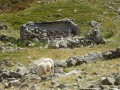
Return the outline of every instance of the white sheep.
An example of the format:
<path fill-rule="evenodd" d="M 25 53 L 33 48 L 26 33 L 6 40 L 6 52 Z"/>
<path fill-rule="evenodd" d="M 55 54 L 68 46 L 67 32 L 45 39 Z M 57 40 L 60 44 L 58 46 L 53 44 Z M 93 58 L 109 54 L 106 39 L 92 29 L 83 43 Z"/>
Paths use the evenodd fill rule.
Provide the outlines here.
<path fill-rule="evenodd" d="M 44 58 L 41 62 L 37 68 L 37 75 L 41 78 L 43 75 L 47 75 L 47 72 L 50 72 L 51 75 L 54 74 L 54 63 L 52 59 L 48 58 Z"/>

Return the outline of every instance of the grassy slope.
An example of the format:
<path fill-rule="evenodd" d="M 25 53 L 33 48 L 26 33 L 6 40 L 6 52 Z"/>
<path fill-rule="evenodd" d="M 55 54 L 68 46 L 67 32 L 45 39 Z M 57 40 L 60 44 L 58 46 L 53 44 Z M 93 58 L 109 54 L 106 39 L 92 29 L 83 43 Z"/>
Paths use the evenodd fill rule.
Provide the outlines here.
<path fill-rule="evenodd" d="M 41 57 L 50 57 L 54 59 L 66 59 L 71 56 L 76 55 L 81 55 L 81 53 L 84 54 L 95 50 L 100 51 L 104 51 L 110 49 L 116 48 L 119 44 L 120 31 L 119 28 L 120 28 L 119 23 L 120 23 L 119 19 L 115 18 L 116 16 L 117 18 L 118 14 L 112 10 L 111 10 L 106 6 L 102 4 L 106 4 L 109 2 L 106 0 L 95 0 L 95 2 L 94 2 L 91 0 L 85 0 L 85 2 L 79 2 L 79 0 L 60 0 L 62 1 L 54 2 L 50 2 L 52 3 L 42 5 L 35 2 L 31 4 L 31 7 L 25 10 L 20 11 L 13 13 L 7 13 L 3 15 L 0 16 L 0 21 L 2 21 L 5 23 L 9 24 L 9 29 L 7 30 L 0 31 L 1 34 L 4 34 L 9 36 L 13 36 L 17 38 L 19 38 L 19 27 L 23 24 L 28 22 L 29 21 L 35 21 L 33 22 L 48 20 L 56 20 L 66 18 L 74 19 L 72 20 L 79 25 L 81 29 L 82 34 L 84 35 L 90 28 L 88 24 L 90 20 L 95 20 L 101 23 L 101 31 L 104 37 L 108 38 L 114 43 L 109 45 L 94 47 L 96 48 L 84 48 L 68 50 L 55 50 L 53 49 L 41 50 L 37 48 L 28 48 L 27 51 L 16 52 L 10 53 L 2 53 L 0 54 L 0 58 L 3 59 L 6 57 L 10 58 L 14 61 L 21 61 L 22 63 L 26 62 L 27 63 L 29 59 L 25 57 L 32 56 L 33 58 L 31 59 L 37 59 Z M 56 14 L 61 14 L 61 16 L 60 17 L 56 17 Z M 77 12 L 73 12 L 76 8 Z M 103 12 L 108 12 L 105 14 L 103 14 Z M 119 3 L 119 0 L 115 0 L 113 1 L 118 1 Z M 61 8 L 61 12 L 56 10 L 60 10 Z M 64 55 L 62 54 L 65 53 Z"/>
<path fill-rule="evenodd" d="M 33 3 L 31 7 L 25 10 L 10 14 L 7 14 L 0 16 L 0 20 L 2 21 L 9 22 L 14 28 L 19 29 L 20 25 L 21 25 L 28 22 L 29 21 L 35 21 L 33 22 L 48 20 L 56 20 L 66 18 L 74 19 L 72 20 L 79 25 L 83 34 L 87 32 L 89 28 L 88 24 L 90 20 L 95 20 L 102 23 L 101 31 L 105 34 L 103 35 L 108 38 L 112 36 L 116 36 L 114 35 L 119 32 L 119 25 L 120 21 L 116 18 L 114 17 L 117 16 L 117 13 L 110 10 L 107 6 L 103 5 L 102 6 L 103 2 L 108 1 L 106 0 L 101 0 L 103 1 L 96 0 L 97 3 L 90 2 L 89 0 L 85 2 L 79 2 L 79 0 L 64 0 L 54 3 L 45 4 L 45 5 L 34 4 Z M 56 18 L 56 14 L 61 14 L 61 16 L 57 17 Z M 74 12 L 75 8 L 77 11 L 78 12 Z M 103 12 L 108 12 L 105 14 L 103 14 Z M 59 10 L 62 9 L 60 12 L 56 10 Z M 16 31 L 19 32 L 19 30 Z"/>

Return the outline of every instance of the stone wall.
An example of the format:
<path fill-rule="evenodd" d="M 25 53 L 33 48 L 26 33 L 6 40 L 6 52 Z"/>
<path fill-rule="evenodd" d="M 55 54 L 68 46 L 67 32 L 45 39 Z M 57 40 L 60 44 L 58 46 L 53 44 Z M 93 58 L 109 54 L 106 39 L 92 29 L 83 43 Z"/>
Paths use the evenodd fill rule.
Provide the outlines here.
<path fill-rule="evenodd" d="M 20 35 L 20 39 L 25 40 L 32 40 L 36 38 L 37 39 L 40 41 L 41 39 L 50 38 L 54 38 L 63 36 L 64 37 L 71 35 L 80 35 L 80 30 L 78 26 L 73 22 L 69 19 L 61 19 L 63 20 L 49 21 L 35 23 L 31 22 L 23 25 L 21 28 Z"/>

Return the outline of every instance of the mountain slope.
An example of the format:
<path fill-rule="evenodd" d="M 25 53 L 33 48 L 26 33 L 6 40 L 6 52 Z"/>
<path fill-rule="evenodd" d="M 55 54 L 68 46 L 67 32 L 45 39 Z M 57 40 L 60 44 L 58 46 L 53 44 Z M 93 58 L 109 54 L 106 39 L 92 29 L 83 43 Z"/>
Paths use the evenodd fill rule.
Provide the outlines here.
<path fill-rule="evenodd" d="M 19 10 L 15 7 L 16 10 L 11 11 L 9 12 L 5 10 L 7 9 L 2 9 L 2 14 L 0 14 L 0 22 L 8 25 L 9 26 L 7 30 L 0 30 L 0 34 L 14 37 L 17 39 L 19 38 L 19 34 L 20 28 L 21 25 L 30 21 L 36 22 L 40 21 L 51 20 L 56 20 L 65 18 L 69 18 L 73 20 L 74 22 L 78 24 L 81 30 L 81 35 L 85 35 L 92 28 L 88 25 L 91 20 L 95 20 L 100 23 L 101 23 L 101 32 L 105 38 L 109 40 L 110 42 L 104 45 L 98 45 L 94 47 L 84 47 L 72 49 L 43 49 L 42 50 L 40 46 L 34 47 L 27 47 L 23 50 L 10 52 L 0 52 L 0 61 L 4 60 L 8 60 L 13 62 L 16 63 L 21 66 L 21 63 L 25 65 L 25 67 L 29 65 L 31 60 L 36 60 L 44 57 L 48 58 L 48 57 L 53 59 L 54 60 L 67 60 L 69 57 L 74 56 L 82 56 L 86 54 L 88 54 L 92 52 L 104 52 L 113 49 L 113 53 L 116 48 L 116 47 L 120 46 L 120 15 L 119 11 L 120 5 L 120 0 L 59 0 L 56 2 L 52 2 L 55 0 L 30 0 L 30 3 L 29 0 L 14 0 L 20 2 L 13 4 L 10 5 L 18 5 L 18 8 L 23 2 L 25 6 L 25 8 Z M 97 81 L 97 80 L 102 78 L 103 76 L 110 75 L 110 73 L 119 73 L 120 71 L 120 60 L 118 57 L 117 59 L 109 60 L 104 60 L 89 64 L 84 64 L 80 66 L 70 67 L 63 69 L 63 71 L 68 72 L 73 70 L 77 68 L 78 68 L 84 73 L 80 73 L 79 76 L 74 74 L 75 75 L 68 75 L 67 77 L 57 78 L 51 80 L 45 81 L 38 83 L 38 87 L 41 89 L 45 89 L 47 90 L 52 89 L 51 84 L 52 81 L 58 84 L 62 83 L 67 82 L 66 84 L 76 87 L 78 83 L 82 86 L 86 86 L 86 84 L 93 81 Z M 5 1 L 13 1 L 11 0 L 0 0 L 0 8 L 7 4 L 9 2 L 2 2 Z M 36 80 L 32 81 L 32 79 L 28 84 L 28 86 L 32 86 Z M 18 89 L 19 87 L 11 88 L 7 89 L 9 90 Z M 3 89 L 4 87 L 2 83 L 0 83 L 0 88 Z M 0 40 L 0 46 L 1 44 L 5 44 L 8 42 L 1 42 Z M 78 90 L 76 89 L 72 87 L 71 90 Z M 4 67 L 10 69 L 10 67 Z M 15 67 L 12 67 L 13 71 Z M 57 90 L 57 87 L 55 87 L 55 90 Z M 49 3 L 47 2 L 50 1 Z"/>
<path fill-rule="evenodd" d="M 103 0 L 99 1 L 100 0 L 95 0 L 95 2 L 87 0 L 85 0 L 82 2 L 78 0 L 63 0 L 56 2 L 52 3 L 44 4 L 43 5 L 34 3 L 28 8 L 24 10 L 14 13 L 8 14 L 10 13 L 5 14 L 0 16 L 0 20 L 6 22 L 8 22 L 15 28 L 19 31 L 19 27 L 23 24 L 28 22 L 29 21 L 38 22 L 36 21 L 52 20 L 56 20 L 65 18 L 69 18 L 71 19 L 80 26 L 83 35 L 84 34 L 91 28 L 88 25 L 89 21 L 94 20 L 95 20 L 101 23 L 101 30 L 104 36 L 104 37 L 109 38 L 113 36 L 117 36 L 115 35 L 119 33 L 119 26 L 120 20 L 117 18 L 119 18 L 119 14 L 116 12 L 115 12 L 117 6 L 119 6 L 119 0 L 114 0 L 114 2 L 111 0 L 109 3 L 107 0 Z M 113 3 L 117 4 L 116 7 L 113 5 L 111 4 Z M 114 8 L 115 10 L 111 9 L 110 6 Z"/>

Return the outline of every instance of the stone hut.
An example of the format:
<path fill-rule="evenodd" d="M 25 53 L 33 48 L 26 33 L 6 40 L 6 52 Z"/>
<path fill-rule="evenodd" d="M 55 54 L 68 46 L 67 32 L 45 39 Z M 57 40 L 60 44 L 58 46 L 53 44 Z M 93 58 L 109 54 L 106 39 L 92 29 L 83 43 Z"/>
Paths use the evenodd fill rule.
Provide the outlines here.
<path fill-rule="evenodd" d="M 29 40 L 38 39 L 40 41 L 41 39 L 50 38 L 48 39 L 59 37 L 65 37 L 70 35 L 77 36 L 75 35 L 79 36 L 80 34 L 80 29 L 74 22 L 69 19 L 61 19 L 63 20 L 50 21 L 38 22 L 36 23 L 30 22 L 21 26 L 20 35 L 20 39 L 23 40 Z"/>

